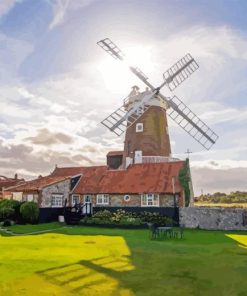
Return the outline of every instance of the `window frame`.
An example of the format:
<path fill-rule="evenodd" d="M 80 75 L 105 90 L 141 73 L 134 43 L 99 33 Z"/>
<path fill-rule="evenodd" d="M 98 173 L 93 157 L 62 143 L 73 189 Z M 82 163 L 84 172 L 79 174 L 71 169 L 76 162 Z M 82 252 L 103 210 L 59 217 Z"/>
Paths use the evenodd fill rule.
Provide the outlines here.
<path fill-rule="evenodd" d="M 80 203 L 80 195 L 78 194 L 73 194 L 72 196 L 71 205 L 74 206 L 75 206 L 75 205 Z M 78 198 L 79 202 L 77 203 L 74 202 L 74 198 Z"/>
<path fill-rule="evenodd" d="M 97 194 L 96 199 L 96 204 L 99 205 L 109 205 L 109 194 Z M 101 198 L 101 202 L 99 202 L 100 200 Z"/>
<path fill-rule="evenodd" d="M 32 193 L 28 193 L 26 196 L 27 203 L 28 202 L 33 202 L 34 200 L 34 194 Z"/>
<path fill-rule="evenodd" d="M 146 194 L 141 194 L 141 206 L 144 207 L 159 207 L 159 194 L 152 193 L 148 193 Z"/>
<path fill-rule="evenodd" d="M 52 194 L 51 199 L 51 207 L 56 208 L 60 208 L 64 206 L 64 195 L 62 194 Z M 61 203 L 59 202 L 58 204 L 57 199 L 61 199 Z M 55 203 L 54 204 L 53 199 L 55 199 Z"/>
<path fill-rule="evenodd" d="M 123 196 L 125 197 L 123 198 L 125 202 L 129 202 L 131 199 L 130 195 L 127 194 Z"/>
<path fill-rule="evenodd" d="M 143 123 L 137 123 L 136 126 L 136 132 L 138 133 L 143 132 L 144 128 Z M 139 128 L 140 126 L 140 130 Z"/>

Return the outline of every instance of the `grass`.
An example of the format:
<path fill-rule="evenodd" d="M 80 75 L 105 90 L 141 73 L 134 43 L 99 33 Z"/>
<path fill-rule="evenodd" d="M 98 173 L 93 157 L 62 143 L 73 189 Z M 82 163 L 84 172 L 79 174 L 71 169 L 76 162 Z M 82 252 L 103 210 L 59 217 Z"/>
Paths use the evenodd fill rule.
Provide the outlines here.
<path fill-rule="evenodd" d="M 198 230 L 186 230 L 184 239 L 153 240 L 149 239 L 147 230 L 137 230 L 107 229 L 75 226 L 73 227 L 61 228 L 51 233 L 10 237 L 0 237 L 0 272 L 1 276 L 0 289 L 0 295 L 86 295 L 124 296 L 171 295 L 225 295 L 246 295 L 247 287 L 247 234 L 239 232 L 208 231 Z M 58 228 L 56 223 L 46 225 L 24 226 L 12 226 L 10 229 L 21 232 L 29 232 L 33 229 L 51 229 Z"/>
<path fill-rule="evenodd" d="M 221 207 L 238 208 L 247 208 L 247 203 L 217 203 L 201 202 L 195 202 L 194 205 L 195 206 L 201 207 L 199 206 L 208 207 Z"/>

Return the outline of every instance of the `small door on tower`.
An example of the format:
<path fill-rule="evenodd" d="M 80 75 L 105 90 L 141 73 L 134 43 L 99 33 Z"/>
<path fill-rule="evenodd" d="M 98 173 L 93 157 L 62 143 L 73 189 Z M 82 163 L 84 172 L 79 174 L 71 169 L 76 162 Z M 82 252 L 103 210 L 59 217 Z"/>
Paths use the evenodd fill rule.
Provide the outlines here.
<path fill-rule="evenodd" d="M 137 163 L 142 163 L 142 151 L 140 150 L 136 150 L 135 152 L 135 156 L 134 163 L 139 164 Z"/>

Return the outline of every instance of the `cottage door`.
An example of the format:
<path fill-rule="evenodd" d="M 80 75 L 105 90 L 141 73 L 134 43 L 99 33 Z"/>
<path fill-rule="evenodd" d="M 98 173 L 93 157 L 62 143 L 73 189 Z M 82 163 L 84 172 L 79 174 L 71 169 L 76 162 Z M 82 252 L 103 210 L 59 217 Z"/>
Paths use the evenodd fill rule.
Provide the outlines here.
<path fill-rule="evenodd" d="M 82 211 L 83 214 L 90 214 L 91 212 L 91 196 L 89 195 L 84 195 L 84 205 Z"/>

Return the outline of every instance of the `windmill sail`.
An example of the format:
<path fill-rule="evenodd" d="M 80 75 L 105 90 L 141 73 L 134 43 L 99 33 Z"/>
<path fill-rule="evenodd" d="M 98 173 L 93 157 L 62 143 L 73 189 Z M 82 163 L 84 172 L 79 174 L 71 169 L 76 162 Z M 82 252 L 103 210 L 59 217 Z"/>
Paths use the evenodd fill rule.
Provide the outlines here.
<path fill-rule="evenodd" d="M 126 110 L 125 105 L 119 108 L 101 122 L 103 124 L 118 135 L 122 134 L 125 130 L 125 128 L 131 126 L 149 107 L 148 101 L 152 99 L 153 96 L 157 95 L 170 107 L 167 111 L 170 117 L 198 142 L 205 148 L 209 150 L 213 144 L 217 141 L 218 136 L 201 120 L 180 100 L 175 96 L 169 100 L 158 91 L 166 84 L 171 91 L 177 87 L 199 68 L 198 64 L 190 54 L 187 54 L 170 68 L 163 74 L 164 81 L 157 89 L 148 81 L 148 77 L 138 68 L 129 66 L 130 70 L 151 89 L 153 95 L 147 96 L 139 103 L 133 104 L 133 108 Z M 109 54 L 116 59 L 124 60 L 125 56 L 121 50 L 108 38 L 99 41 L 97 44 L 105 50 Z M 143 113 L 138 113 L 138 109 L 142 109 Z"/>
<path fill-rule="evenodd" d="M 96 43 L 101 47 L 109 54 L 113 57 L 113 58 L 122 60 L 124 59 L 124 55 L 122 51 L 108 38 L 106 38 Z"/>
<path fill-rule="evenodd" d="M 141 117 L 144 112 L 149 108 L 148 102 L 151 98 L 155 96 L 156 92 L 154 92 L 148 91 L 144 93 L 139 95 L 140 101 L 133 104 L 132 103 L 130 108 L 126 108 L 126 103 L 125 103 L 102 121 L 101 122 L 102 124 L 119 136 L 125 131 L 126 127 L 130 127 L 137 119 Z M 126 102 L 127 97 L 124 101 Z"/>
<path fill-rule="evenodd" d="M 218 135 L 216 134 L 201 120 L 179 99 L 175 96 L 167 102 L 170 107 L 167 111 L 168 115 L 179 125 L 190 135 L 205 148 L 209 150 L 213 144 L 217 141 Z"/>
<path fill-rule="evenodd" d="M 163 74 L 164 79 L 166 82 L 166 84 L 171 91 L 172 91 L 177 87 L 192 74 L 196 71 L 199 67 L 195 60 L 194 59 L 190 54 L 186 54 L 185 56 L 176 63 Z"/>

